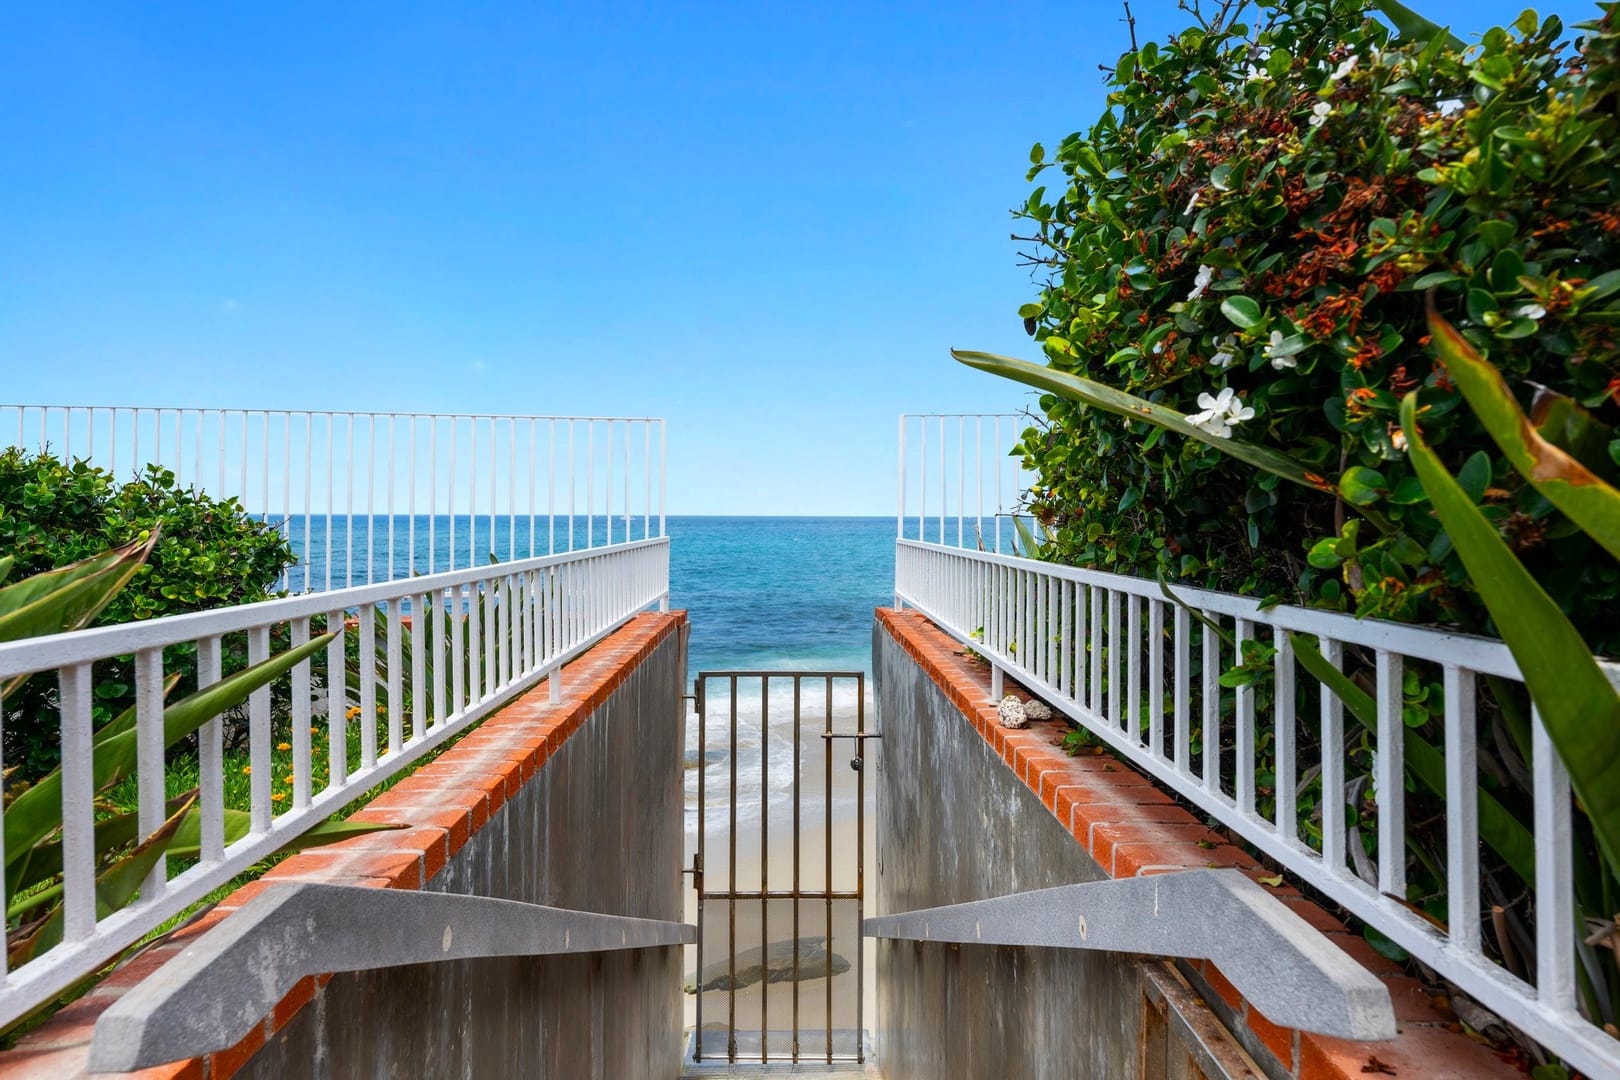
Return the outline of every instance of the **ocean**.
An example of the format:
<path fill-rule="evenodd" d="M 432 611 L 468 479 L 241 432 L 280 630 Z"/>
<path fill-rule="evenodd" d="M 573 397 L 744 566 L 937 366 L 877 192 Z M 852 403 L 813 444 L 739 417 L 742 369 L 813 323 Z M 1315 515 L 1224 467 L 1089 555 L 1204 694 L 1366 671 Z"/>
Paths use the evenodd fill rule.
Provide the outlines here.
<path fill-rule="evenodd" d="M 774 668 L 828 670 L 869 670 L 871 609 L 892 599 L 895 519 L 884 517 L 721 517 L 675 516 L 666 520 L 671 546 L 671 605 L 689 610 L 692 624 L 690 670 Z M 296 515 L 285 523 L 300 560 L 289 572 L 284 586 L 290 591 L 355 584 L 489 562 L 491 555 L 502 561 L 625 539 L 625 522 L 603 518 L 547 521 L 498 517 L 355 517 L 352 537 L 342 515 L 327 525 L 323 514 L 307 520 Z M 629 537 L 642 539 L 644 520 L 631 518 Z"/>
<path fill-rule="evenodd" d="M 892 601 L 895 523 L 891 517 L 676 517 L 667 519 L 671 564 L 671 606 L 690 613 L 688 676 L 715 670 L 783 670 L 871 672 L 872 609 Z M 296 552 L 310 551 L 289 573 L 285 587 L 297 592 L 308 582 L 319 589 L 330 579 L 335 587 L 444 569 L 539 554 L 625 538 L 624 523 L 575 518 L 571 538 L 565 520 L 531 522 L 503 517 L 356 517 L 351 535 L 345 518 L 337 515 L 329 526 L 322 515 L 307 520 L 297 516 L 286 522 Z M 773 683 L 769 730 L 759 727 L 760 683 L 739 685 L 738 798 L 741 824 L 756 822 L 764 805 L 779 806 L 793 788 L 791 685 Z M 859 700 L 852 681 L 834 684 L 833 721 L 838 730 L 852 730 Z M 730 760 L 713 756 L 704 772 L 715 795 L 723 801 L 730 782 Z M 803 704 L 803 731 L 819 733 L 826 721 L 824 696 L 810 693 Z M 729 727 L 729 696 L 710 702 L 709 721 L 717 732 Z M 693 766 L 698 752 L 696 718 L 687 714 L 687 750 Z M 696 768 L 688 769 L 688 831 L 694 828 Z M 854 808 L 842 786 L 834 798 L 834 818 L 845 818 Z M 869 677 L 865 697 L 868 728 L 875 726 Z M 632 518 L 629 538 L 641 539 L 645 522 Z M 822 741 L 818 736 L 804 741 L 819 756 Z"/>

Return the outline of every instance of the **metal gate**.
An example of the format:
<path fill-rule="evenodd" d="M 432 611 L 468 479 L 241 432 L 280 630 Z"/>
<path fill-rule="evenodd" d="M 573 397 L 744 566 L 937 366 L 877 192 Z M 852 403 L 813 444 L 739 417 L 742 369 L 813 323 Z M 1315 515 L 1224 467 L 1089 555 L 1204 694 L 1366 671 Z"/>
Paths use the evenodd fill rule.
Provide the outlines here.
<path fill-rule="evenodd" d="M 865 783 L 862 754 L 866 739 L 866 677 L 859 672 L 705 671 L 695 677 L 697 753 L 687 761 L 695 772 L 696 842 L 692 869 L 697 911 L 696 963 L 685 988 L 696 999 L 692 1061 L 762 1062 L 865 1061 L 861 919 L 866 842 Z"/>

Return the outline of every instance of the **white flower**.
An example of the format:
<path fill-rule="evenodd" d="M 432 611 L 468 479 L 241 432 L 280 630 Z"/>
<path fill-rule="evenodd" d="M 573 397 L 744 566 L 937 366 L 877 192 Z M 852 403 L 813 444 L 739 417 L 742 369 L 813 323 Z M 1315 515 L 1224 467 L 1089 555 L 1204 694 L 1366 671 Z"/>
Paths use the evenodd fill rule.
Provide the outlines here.
<path fill-rule="evenodd" d="M 1292 356 L 1280 356 L 1275 353 L 1283 344 L 1284 336 L 1281 331 L 1273 330 L 1270 335 L 1269 342 L 1264 348 L 1264 355 L 1274 369 L 1279 371 L 1297 368 L 1297 360 Z"/>
<path fill-rule="evenodd" d="M 1265 81 L 1269 80 L 1269 73 L 1253 64 L 1247 65 L 1246 80 L 1250 82 Z"/>
<path fill-rule="evenodd" d="M 1235 350 L 1236 344 L 1234 336 L 1228 335 L 1216 340 L 1217 351 L 1211 358 L 1211 363 L 1218 368 L 1224 369 L 1232 364 L 1236 360 Z"/>
<path fill-rule="evenodd" d="M 1545 317 L 1547 313 L 1545 307 L 1537 303 L 1528 303 L 1519 306 L 1512 311 L 1512 315 L 1517 318 L 1526 318 L 1532 320 L 1539 320 Z"/>
<path fill-rule="evenodd" d="M 1207 265 L 1200 265 L 1196 274 L 1194 286 L 1187 298 L 1188 302 L 1197 299 L 1205 293 L 1213 280 L 1215 273 L 1215 268 Z"/>
<path fill-rule="evenodd" d="M 1437 102 L 1437 106 L 1439 113 L 1443 116 L 1449 116 L 1462 110 L 1465 106 L 1463 101 L 1459 99 L 1446 99 Z"/>
<path fill-rule="evenodd" d="M 1231 425 L 1253 418 L 1254 410 L 1243 403 L 1228 386 L 1214 396 L 1207 393 L 1200 393 L 1197 402 L 1203 411 L 1185 416 L 1188 422 L 1222 438 L 1231 437 Z"/>
<path fill-rule="evenodd" d="M 1310 126 L 1320 128 L 1332 111 L 1332 107 L 1327 101 L 1320 101 L 1311 108 L 1312 115 L 1309 119 Z"/>
<path fill-rule="evenodd" d="M 1352 55 L 1338 65 L 1334 72 L 1330 76 L 1330 81 L 1336 82 L 1345 78 L 1353 71 L 1357 64 L 1358 60 L 1358 56 Z"/>
<path fill-rule="evenodd" d="M 1197 204 L 1202 193 L 1203 189 L 1199 188 L 1194 191 L 1189 200 L 1183 212 L 1186 216 L 1192 214 Z"/>

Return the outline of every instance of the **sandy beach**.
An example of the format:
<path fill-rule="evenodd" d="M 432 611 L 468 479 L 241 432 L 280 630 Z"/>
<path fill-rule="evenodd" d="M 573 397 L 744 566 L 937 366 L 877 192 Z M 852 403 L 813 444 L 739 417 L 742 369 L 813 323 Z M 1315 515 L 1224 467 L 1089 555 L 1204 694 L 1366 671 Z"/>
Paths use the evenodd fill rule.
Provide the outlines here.
<path fill-rule="evenodd" d="M 686 948 L 685 984 L 711 987 L 702 993 L 703 1027 L 709 1033 L 704 1055 L 726 1053 L 727 1029 L 736 1026 L 741 1054 L 758 1054 L 760 1032 L 769 1032 L 767 1049 L 772 1058 L 792 1053 L 796 1010 L 801 1055 L 816 1056 L 827 1054 L 827 1029 L 834 1030 L 833 1053 L 842 1056 L 853 1053 L 859 995 L 863 997 L 869 1028 L 875 984 L 870 948 L 860 938 L 857 900 L 785 899 L 708 900 L 703 915 L 701 960 L 696 945 Z M 756 809 L 754 824 L 738 828 L 734 870 L 727 816 L 705 822 L 705 890 L 710 893 L 733 891 L 826 891 L 830 818 L 831 890 L 854 893 L 861 885 L 858 858 L 864 846 L 867 881 L 875 872 L 871 784 L 867 784 L 863 844 L 855 813 L 858 775 L 847 767 L 848 751 L 836 753 L 830 815 L 827 811 L 825 771 L 819 746 L 806 755 L 799 810 L 796 878 L 792 799 L 773 799 L 762 826 Z M 697 1027 L 699 994 L 689 992 L 684 996 L 686 1028 Z M 686 892 L 686 919 L 698 922 L 697 892 Z M 728 957 L 734 925 L 737 959 L 734 965 Z M 695 828 L 688 836 L 688 863 L 696 841 Z M 799 960 L 798 982 L 793 981 L 793 957 Z"/>

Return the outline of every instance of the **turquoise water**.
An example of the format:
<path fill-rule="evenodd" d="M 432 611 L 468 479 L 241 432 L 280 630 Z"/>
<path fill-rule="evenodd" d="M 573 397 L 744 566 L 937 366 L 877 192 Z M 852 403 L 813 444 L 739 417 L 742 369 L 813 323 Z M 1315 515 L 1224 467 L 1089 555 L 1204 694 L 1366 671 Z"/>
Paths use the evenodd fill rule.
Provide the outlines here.
<path fill-rule="evenodd" d="M 892 599 L 895 524 L 891 517 L 669 517 L 666 527 L 671 540 L 671 604 L 691 612 L 690 670 L 728 669 L 869 670 L 872 608 Z M 316 588 L 408 577 L 414 572 L 487 564 L 491 554 L 501 561 L 538 554 L 626 539 L 624 521 L 615 521 L 574 519 L 571 538 L 566 520 L 530 520 L 495 517 L 356 517 L 352 535 L 341 515 L 332 521 L 329 545 L 324 514 L 307 519 L 311 553 L 289 572 L 286 587 L 295 592 Z M 286 522 L 295 550 L 305 552 L 306 519 L 297 515 Z M 643 519 L 631 519 L 630 537 L 642 538 Z"/>
<path fill-rule="evenodd" d="M 892 601 L 895 527 L 893 518 L 808 518 L 682 517 L 670 519 L 672 606 L 687 608 L 691 619 L 689 667 L 694 671 L 730 668 L 755 669 L 870 670 L 872 608 Z"/>

